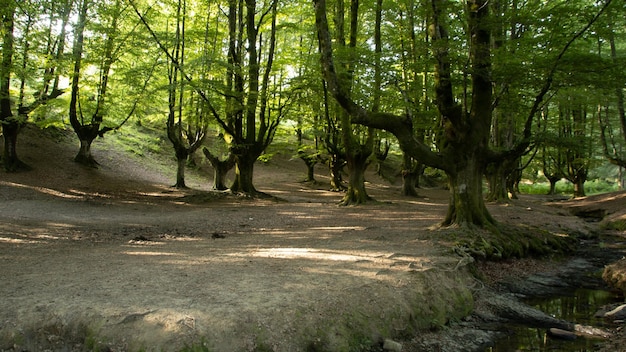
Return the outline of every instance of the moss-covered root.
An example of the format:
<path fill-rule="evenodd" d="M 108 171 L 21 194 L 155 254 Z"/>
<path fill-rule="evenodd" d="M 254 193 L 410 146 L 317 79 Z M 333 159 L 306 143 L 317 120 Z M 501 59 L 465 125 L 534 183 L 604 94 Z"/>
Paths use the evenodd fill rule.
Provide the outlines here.
<path fill-rule="evenodd" d="M 605 267 L 603 274 L 603 278 L 609 285 L 618 289 L 622 291 L 625 296 L 626 294 L 626 257 L 620 260 Z"/>
<path fill-rule="evenodd" d="M 540 255 L 569 253 L 574 250 L 577 242 L 575 237 L 560 234 L 556 234 L 537 228 L 507 225 L 499 225 L 498 227 L 490 230 L 464 229 L 457 234 L 457 240 L 454 249 L 458 252 L 464 254 L 468 254 L 478 259 L 497 260 L 526 257 Z"/>

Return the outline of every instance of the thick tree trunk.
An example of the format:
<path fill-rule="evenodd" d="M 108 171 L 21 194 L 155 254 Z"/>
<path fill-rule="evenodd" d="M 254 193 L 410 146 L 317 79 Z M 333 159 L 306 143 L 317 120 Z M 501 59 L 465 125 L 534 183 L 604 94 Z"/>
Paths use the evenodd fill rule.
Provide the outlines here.
<path fill-rule="evenodd" d="M 176 152 L 177 166 L 177 171 L 176 182 L 174 186 L 176 188 L 182 189 L 187 188 L 185 181 L 185 171 L 186 165 L 189 155 L 187 148 L 177 148 Z"/>
<path fill-rule="evenodd" d="M 314 182 L 315 180 L 314 169 L 315 171 L 315 166 L 318 162 L 318 160 L 317 156 L 313 155 L 306 154 L 305 152 L 301 152 L 297 154 L 299 154 L 299 158 L 304 162 L 307 168 L 307 176 L 305 182 Z"/>
<path fill-rule="evenodd" d="M 580 175 L 573 179 L 574 193 L 574 197 L 584 197 L 586 194 L 584 186 L 585 180 L 586 182 L 586 177 L 580 176 Z"/>
<path fill-rule="evenodd" d="M 420 176 L 413 170 L 402 170 L 402 196 L 417 197 L 418 193 L 416 188 L 417 180 Z"/>
<path fill-rule="evenodd" d="M 496 224 L 487 209 L 484 203 L 482 191 L 483 181 L 483 170 L 476 156 L 467 159 L 465 167 L 460 168 L 454 173 L 448 173 L 450 192 L 450 199 L 447 214 L 442 224 L 443 226 L 458 225 L 456 226 L 483 227 L 490 227 Z"/>
<path fill-rule="evenodd" d="M 21 126 L 20 122 L 14 119 L 9 119 L 2 122 L 2 132 L 4 139 L 4 147 L 3 160 L 4 167 L 7 172 L 13 172 L 30 170 L 30 167 L 19 159 L 17 153 L 17 140 Z"/>
<path fill-rule="evenodd" d="M 228 158 L 222 161 L 217 157 L 212 155 L 210 151 L 206 148 L 203 148 L 203 152 L 211 164 L 214 170 L 214 177 L 213 190 L 217 190 L 221 191 L 229 189 L 226 185 L 226 177 L 228 173 L 235 165 L 235 159 L 233 154 L 229 154 Z"/>
<path fill-rule="evenodd" d="M 347 189 L 343 184 L 342 171 L 345 163 L 339 156 L 335 154 L 331 154 L 329 161 L 330 181 L 331 191 L 342 191 Z"/>
<path fill-rule="evenodd" d="M 214 190 L 223 191 L 228 189 L 228 186 L 226 186 L 226 178 L 228 171 L 235 165 L 228 165 L 224 162 L 221 162 L 216 165 L 213 165 L 214 171 L 214 181 L 212 189 Z"/>
<path fill-rule="evenodd" d="M 558 177 L 547 177 L 550 184 L 550 188 L 548 192 L 548 195 L 555 195 L 556 193 L 556 183 L 562 178 Z"/>
<path fill-rule="evenodd" d="M 230 188 L 231 192 L 236 193 L 242 193 L 253 196 L 259 194 L 253 184 L 253 177 L 254 165 L 256 161 L 256 158 L 251 157 L 247 154 L 245 155 L 235 155 L 235 178 Z"/>
<path fill-rule="evenodd" d="M 80 143 L 80 147 L 78 152 L 74 160 L 76 162 L 89 167 L 97 168 L 99 164 L 92 155 L 91 148 L 92 143 L 98 135 L 99 129 L 99 124 L 92 124 L 90 125 L 86 125 L 75 128 L 75 132 L 79 139 Z"/>
<path fill-rule="evenodd" d="M 517 167 L 510 173 L 509 174 L 506 179 L 506 183 L 508 192 L 510 195 L 511 199 L 518 199 L 519 189 L 519 183 L 521 182 L 522 174 L 521 168 Z"/>
<path fill-rule="evenodd" d="M 509 200 L 507 185 L 507 180 L 508 172 L 504 162 L 500 164 L 495 165 L 490 168 L 488 168 L 487 177 L 489 188 L 489 192 L 487 196 L 487 201 L 500 202 L 505 202 Z"/>
<path fill-rule="evenodd" d="M 419 169 L 423 169 L 419 165 L 419 164 L 414 162 L 412 158 L 407 154 L 403 152 L 404 163 L 403 161 L 402 180 L 402 196 L 418 197 L 418 193 L 416 188 L 418 184 L 419 175 Z"/>
<path fill-rule="evenodd" d="M 306 182 L 315 182 L 315 166 L 317 162 L 308 162 L 306 163 L 307 169 L 307 175 Z"/>
<path fill-rule="evenodd" d="M 350 157 L 347 164 L 348 168 L 349 178 L 348 188 L 346 193 L 340 203 L 342 205 L 359 205 L 371 200 L 371 197 L 367 194 L 365 186 L 365 171 L 368 165 L 368 159 L 369 153 L 364 153 L 360 152 Z"/>

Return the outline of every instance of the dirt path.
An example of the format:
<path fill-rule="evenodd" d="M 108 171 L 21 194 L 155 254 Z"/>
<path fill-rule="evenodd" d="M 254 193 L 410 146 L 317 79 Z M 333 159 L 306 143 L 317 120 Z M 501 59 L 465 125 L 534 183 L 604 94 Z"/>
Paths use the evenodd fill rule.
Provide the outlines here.
<path fill-rule="evenodd" d="M 190 177 L 194 191 L 175 191 L 166 186 L 168 177 L 111 149 L 96 155 L 104 164 L 99 170 L 83 169 L 70 161 L 73 149 L 58 149 L 58 143 L 44 139 L 26 149 L 24 159 L 37 169 L 24 174 L 2 174 L 0 185 L 0 350 L 19 351 L 61 350 L 176 351 L 184 347 L 203 345 L 211 351 L 318 351 L 366 348 L 386 339 L 410 339 L 417 329 L 438 328 L 469 313 L 472 308 L 472 287 L 475 283 L 465 266 L 467 258 L 458 257 L 431 229 L 445 214 L 447 192 L 443 190 L 421 190 L 421 199 L 399 198 L 398 189 L 371 175 L 368 190 L 380 202 L 362 207 L 338 207 L 339 194 L 326 191 L 324 185 L 308 185 L 297 182 L 306 171 L 298 160 L 257 166 L 257 187 L 281 200 L 252 200 L 207 192 L 207 184 Z M 547 206 L 540 200 L 526 198 L 507 205 L 489 205 L 497 220 L 531 223 L 553 231 L 589 231 L 589 226 L 561 209 Z"/>
<path fill-rule="evenodd" d="M 335 196 L 319 190 L 313 198 L 300 193 L 298 202 L 251 201 L 228 198 L 205 205 L 184 204 L 174 199 L 179 195 L 166 193 L 170 199 L 148 202 L 120 199 L 64 199 L 58 194 L 51 195 L 3 182 L 4 199 L 0 206 L 0 246 L 1 280 L 0 326 L 6 342 L 11 336 L 19 347 L 34 350 L 78 344 L 90 339 L 116 350 L 164 347 L 174 350 L 204 339 L 213 350 L 228 351 L 253 350 L 264 344 L 277 351 L 294 351 L 304 347 L 297 345 L 316 336 L 325 337 L 317 328 L 341 329 L 354 312 L 380 317 L 371 329 L 397 315 L 399 330 L 408 329 L 403 317 L 409 310 L 390 303 L 415 301 L 402 297 L 411 291 L 428 289 L 423 284 L 430 276 L 415 273 L 453 268 L 459 260 L 428 240 L 427 232 L 415 233 L 415 227 L 427 228 L 443 204 L 431 203 L 427 199 L 401 204 L 382 204 L 361 208 L 338 207 L 323 202 L 324 196 L 334 200 Z M 337 339 L 347 338 L 347 332 L 337 331 Z M 430 213 L 424 214 L 419 209 L 430 207 Z M 336 341 L 322 341 L 330 345 L 342 344 Z"/>

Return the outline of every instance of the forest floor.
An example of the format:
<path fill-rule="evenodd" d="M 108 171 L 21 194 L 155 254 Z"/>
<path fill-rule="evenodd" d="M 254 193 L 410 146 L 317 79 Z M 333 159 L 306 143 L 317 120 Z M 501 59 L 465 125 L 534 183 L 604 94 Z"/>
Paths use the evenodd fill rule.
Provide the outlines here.
<path fill-rule="evenodd" d="M 203 165 L 188 173 L 189 190 L 173 190 L 175 161 L 121 150 L 107 138 L 94 142 L 94 155 L 101 165 L 98 169 L 84 168 L 71 161 L 78 149 L 71 133 L 40 131 L 30 126 L 20 135 L 19 155 L 33 171 L 0 175 L 0 350 L 47 350 L 174 351 L 186 347 L 214 351 L 308 351 L 341 350 L 370 346 L 385 339 L 410 341 L 415 329 L 437 328 L 470 313 L 474 280 L 466 266 L 468 260 L 453 253 L 454 240 L 441 236 L 436 225 L 445 215 L 448 193 L 442 189 L 421 189 L 418 199 L 399 196 L 400 187 L 370 172 L 367 189 L 377 202 L 356 207 L 336 206 L 343 194 L 329 191 L 325 167 L 317 167 L 317 183 L 302 183 L 306 170 L 302 161 L 277 153 L 272 160 L 255 167 L 255 186 L 275 198 L 258 200 L 210 190 L 211 172 Z M 596 231 L 599 223 L 589 223 L 571 214 L 571 208 L 605 209 L 607 217 L 626 219 L 626 192 L 572 201 L 525 195 L 509 203 L 487 205 L 497 221 L 527 224 L 553 232 L 555 236 Z M 555 265 L 548 259 L 505 263 L 508 275 L 521 275 Z M 501 269 L 492 268 L 488 275 L 506 276 Z"/>

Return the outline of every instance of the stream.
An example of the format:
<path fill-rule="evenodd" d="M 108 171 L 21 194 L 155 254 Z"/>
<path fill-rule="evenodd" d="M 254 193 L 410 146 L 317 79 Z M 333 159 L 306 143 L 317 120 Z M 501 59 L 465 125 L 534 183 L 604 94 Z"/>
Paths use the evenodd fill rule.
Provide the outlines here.
<path fill-rule="evenodd" d="M 599 336 L 606 331 L 614 331 L 617 326 L 612 320 L 594 316 L 602 309 L 610 309 L 624 303 L 624 296 L 619 292 L 610 290 L 602 278 L 604 266 L 624 256 L 624 243 L 614 243 L 610 246 L 597 240 L 581 242 L 581 247 L 573 257 L 556 267 L 553 272 L 534 274 L 523 280 L 505 283 L 506 291 L 518 298 L 520 302 L 557 321 L 576 324 L 576 334 L 558 337 L 551 336 L 548 331 L 551 325 L 544 326 L 520 319 L 521 324 L 516 324 L 518 319 L 511 319 L 503 325 L 504 335 L 497 339 L 494 346 L 486 348 L 485 352 L 531 351 L 584 352 L 597 350 L 606 340 Z M 583 326 L 582 331 L 596 329 L 595 333 L 590 334 L 580 333 L 578 326 Z"/>
<path fill-rule="evenodd" d="M 594 314 L 604 306 L 623 302 L 623 298 L 618 293 L 602 289 L 590 289 L 582 288 L 574 290 L 571 294 L 543 297 L 535 297 L 524 300 L 525 303 L 555 318 L 583 325 L 609 329 L 614 328 L 614 324 L 608 322 L 601 318 L 594 317 Z M 575 352 L 595 351 L 604 341 L 600 338 L 593 338 L 577 337 L 573 340 L 561 339 L 556 339 L 549 336 L 546 328 L 533 328 L 513 326 L 504 337 L 497 340 L 495 346 L 487 348 L 485 352 L 534 351 Z"/>

